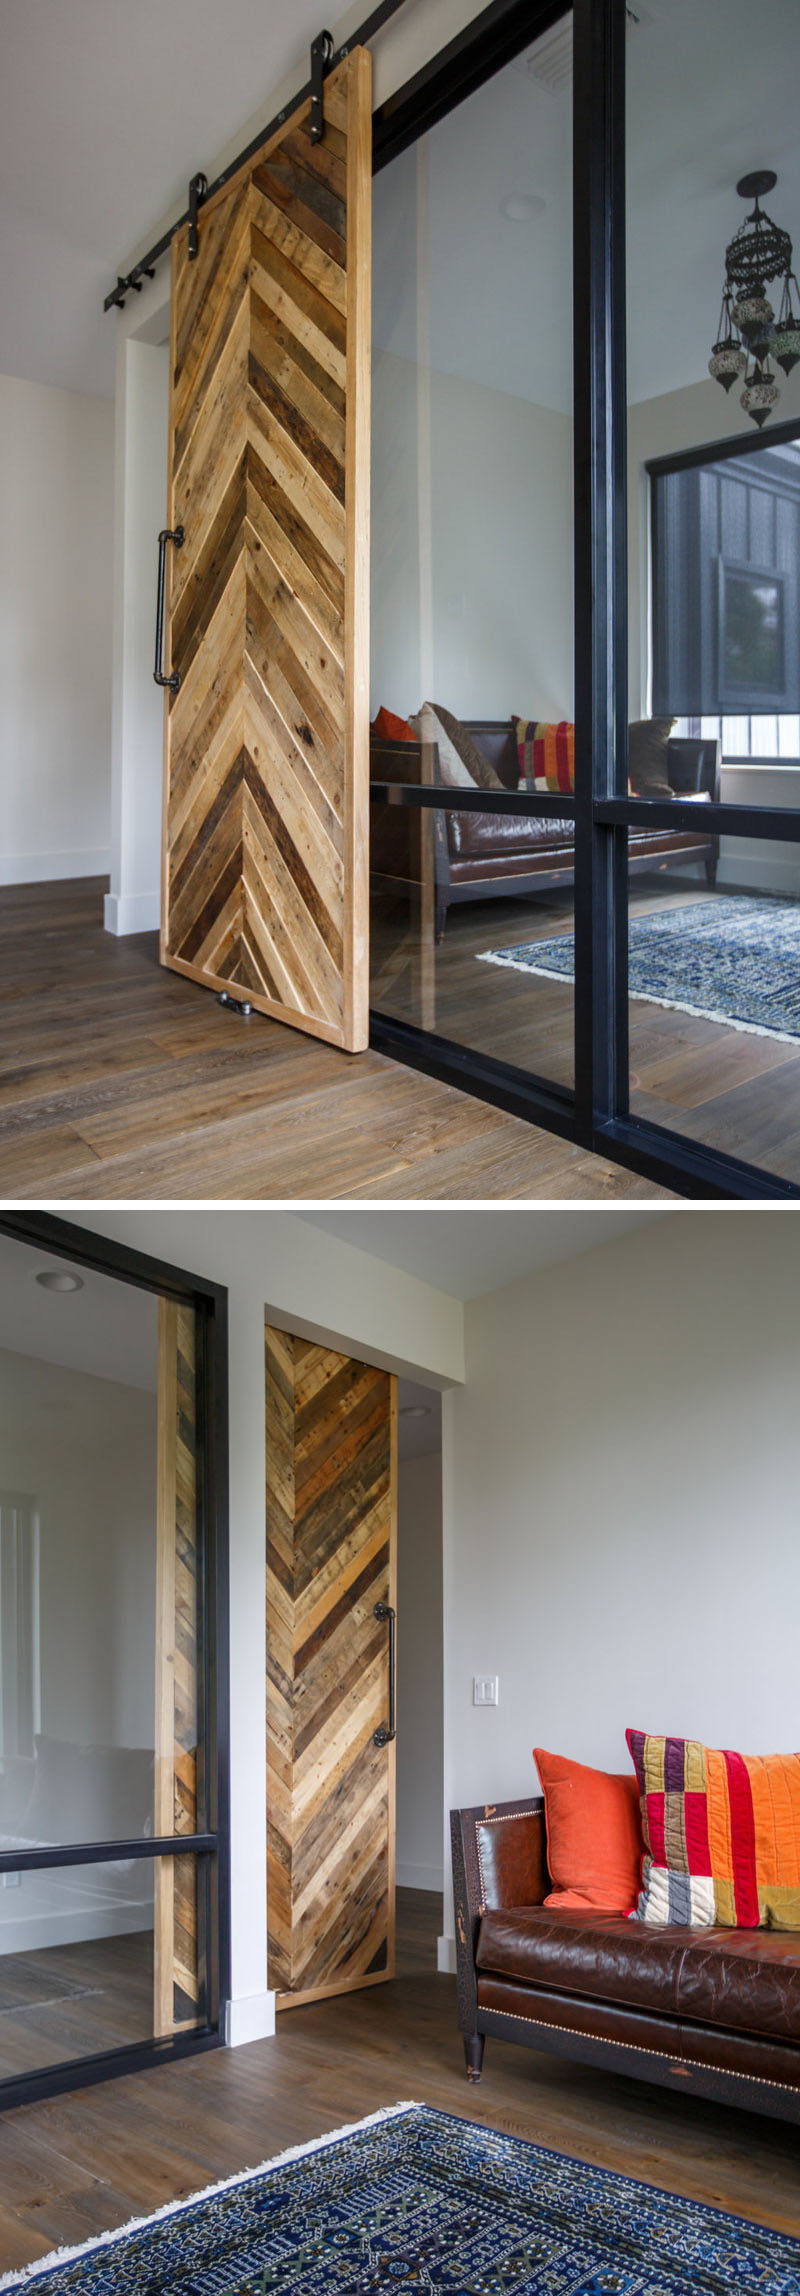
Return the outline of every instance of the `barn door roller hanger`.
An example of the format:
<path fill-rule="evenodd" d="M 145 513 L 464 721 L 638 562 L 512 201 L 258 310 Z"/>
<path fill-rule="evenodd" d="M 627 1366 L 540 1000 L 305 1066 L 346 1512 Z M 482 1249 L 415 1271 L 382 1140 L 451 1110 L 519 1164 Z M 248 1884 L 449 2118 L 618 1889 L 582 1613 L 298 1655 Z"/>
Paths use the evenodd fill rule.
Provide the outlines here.
<path fill-rule="evenodd" d="M 324 79 L 334 53 L 334 42 L 332 33 L 325 28 L 310 45 L 310 139 L 316 143 L 322 140 L 324 132 Z M 200 170 L 190 180 L 188 192 L 188 258 L 194 262 L 198 253 L 198 217 L 200 208 L 208 195 L 209 187 L 207 176 Z"/>
<path fill-rule="evenodd" d="M 314 143 L 322 141 L 324 130 L 323 90 L 325 74 L 330 65 L 334 50 L 333 36 L 329 30 L 323 30 L 311 44 L 310 55 L 311 100 L 310 109 L 310 139 Z"/>
<path fill-rule="evenodd" d="M 194 226 L 196 234 L 197 208 L 225 186 L 245 163 L 255 155 L 305 100 L 311 99 L 312 109 L 311 137 L 318 142 L 322 134 L 322 89 L 326 73 L 341 62 L 358 46 L 366 46 L 409 0 L 377 0 L 360 25 L 335 52 L 332 37 L 328 31 L 319 34 L 311 47 L 311 78 L 256 135 L 210 184 L 201 174 L 191 180 L 198 188 L 195 201 Z M 104 297 L 103 310 L 123 309 L 129 292 L 141 292 L 143 279 L 153 279 L 156 264 L 169 252 L 173 237 L 187 223 L 192 227 L 192 189 L 190 185 L 188 209 L 170 225 L 144 256 L 140 257 L 127 274 L 118 275 L 115 285 Z M 318 132 L 313 125 L 315 93 L 319 104 Z"/>

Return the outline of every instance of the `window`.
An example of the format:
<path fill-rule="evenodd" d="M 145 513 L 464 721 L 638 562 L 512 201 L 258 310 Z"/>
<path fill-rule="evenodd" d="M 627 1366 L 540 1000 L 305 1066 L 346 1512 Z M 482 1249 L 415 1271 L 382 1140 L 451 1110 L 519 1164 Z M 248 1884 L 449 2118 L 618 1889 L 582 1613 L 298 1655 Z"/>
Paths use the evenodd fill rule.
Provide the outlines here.
<path fill-rule="evenodd" d="M 677 717 L 680 733 L 718 737 L 724 760 L 800 759 L 800 444 L 795 439 L 735 443 L 735 451 L 718 448 L 651 464 L 652 544 L 652 683 L 654 715 Z"/>

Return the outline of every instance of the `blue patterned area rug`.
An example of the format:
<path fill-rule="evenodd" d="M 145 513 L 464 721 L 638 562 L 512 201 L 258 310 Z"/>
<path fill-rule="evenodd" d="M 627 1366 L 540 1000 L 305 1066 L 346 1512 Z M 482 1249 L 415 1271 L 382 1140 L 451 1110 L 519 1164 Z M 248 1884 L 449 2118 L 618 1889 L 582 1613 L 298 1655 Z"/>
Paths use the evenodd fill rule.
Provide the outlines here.
<path fill-rule="evenodd" d="M 506 2135 L 417 2104 L 390 2109 L 112 2235 L 0 2280 L 2 2290 L 39 2288 L 49 2296 L 311 2296 L 537 2296 L 722 2296 L 799 2296 L 800 2241 Z"/>
<path fill-rule="evenodd" d="M 740 1030 L 792 1041 L 800 1037 L 800 903 L 787 899 L 717 894 L 704 900 L 632 919 L 629 928 L 629 984 L 631 996 Z M 483 953 L 479 961 L 563 980 L 574 978 L 574 935 L 565 934 Z"/>

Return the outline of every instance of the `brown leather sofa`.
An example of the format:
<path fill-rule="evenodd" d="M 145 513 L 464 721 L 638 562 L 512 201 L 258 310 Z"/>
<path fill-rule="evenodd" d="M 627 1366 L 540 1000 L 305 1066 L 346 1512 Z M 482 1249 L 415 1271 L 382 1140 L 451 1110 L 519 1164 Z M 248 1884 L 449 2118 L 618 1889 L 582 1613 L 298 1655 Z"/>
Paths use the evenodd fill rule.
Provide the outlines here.
<path fill-rule="evenodd" d="M 456 1810 L 451 1815 L 458 1980 L 458 2012 L 469 2078 L 479 2080 L 487 2034 L 788 2120 L 800 2121 L 800 1933 L 759 1930 L 652 1928 L 624 1916 L 548 1908 L 542 1902 L 549 1890 L 542 1798 Z"/>
<path fill-rule="evenodd" d="M 506 897 L 521 897 L 570 885 L 574 878 L 574 820 L 547 813 L 539 817 L 460 812 L 444 809 L 434 814 L 435 928 L 437 942 L 442 939 L 448 908 L 455 903 Z M 715 740 L 674 738 L 669 741 L 667 767 L 670 789 L 682 798 L 698 799 L 698 832 L 636 829 L 629 841 L 629 872 L 658 871 L 703 859 L 709 884 L 715 881 L 720 841 L 701 828 L 703 804 L 720 796 L 719 744 Z M 435 784 L 439 779 L 436 747 L 371 737 L 371 780 Z M 517 789 L 519 766 L 513 721 L 469 721 L 467 728 L 507 789 Z M 404 841 L 410 838 L 409 827 L 400 826 L 396 812 L 390 821 L 378 821 L 379 808 L 373 808 L 373 856 L 379 843 L 378 869 L 382 875 L 405 876 L 406 868 L 397 861 Z"/>

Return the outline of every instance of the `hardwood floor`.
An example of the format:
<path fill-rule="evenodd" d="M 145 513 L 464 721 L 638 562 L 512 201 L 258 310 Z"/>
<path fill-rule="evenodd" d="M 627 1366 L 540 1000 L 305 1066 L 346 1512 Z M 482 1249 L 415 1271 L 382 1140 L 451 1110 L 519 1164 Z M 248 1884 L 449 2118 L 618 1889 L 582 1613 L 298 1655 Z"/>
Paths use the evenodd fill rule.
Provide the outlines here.
<path fill-rule="evenodd" d="M 103 932 L 101 881 L 6 889 L 0 896 L 0 1200 L 271 1199 L 657 1199 L 668 1192 L 464 1094 L 370 1052 L 353 1059 L 255 1013 L 249 1020 L 222 1008 L 209 992 L 159 967 L 155 934 L 117 940 Z M 470 976 L 492 971 L 473 964 Z"/>
<path fill-rule="evenodd" d="M 0 1199 L 263 1199 L 652 1200 L 668 1192 L 460 1092 L 371 1052 L 354 1059 L 254 1013 L 247 1021 L 191 982 L 159 968 L 155 934 L 116 940 L 102 929 L 102 884 L 85 882 L 6 889 L 0 900 Z M 378 900 L 373 913 L 373 1000 L 380 1009 L 572 1086 L 573 984 L 477 961 L 487 951 L 571 929 L 571 904 L 552 895 L 534 902 L 483 903 L 450 911 L 442 945 L 422 951 L 408 910 Z M 634 999 L 630 1007 L 632 1109 L 698 1141 L 722 1147 L 792 1181 L 800 1177 L 800 1051 L 791 1043 L 738 1031 Z M 699 890 L 638 881 L 633 913 L 695 900 Z"/>
<path fill-rule="evenodd" d="M 153 2027 L 153 1931 L 142 1931 L 104 1940 L 81 1942 L 0 1956 L 0 2081 L 84 2056 L 151 2038 Z"/>
<path fill-rule="evenodd" d="M 0 2116 L 0 2267 L 21 2267 L 59 2244 L 77 2243 L 324 2132 L 400 2099 L 418 2099 L 792 2233 L 800 2234 L 800 2159 L 796 2129 L 581 2068 L 499 2042 L 487 2041 L 484 2078 L 478 2088 L 467 2085 L 456 2022 L 455 1979 L 436 1974 L 435 1943 L 441 1901 L 423 1892 L 398 1894 L 399 1972 L 395 1982 L 280 2017 L 276 2039 L 124 2078 Z"/>
<path fill-rule="evenodd" d="M 572 897 L 554 893 L 531 901 L 502 901 L 451 908 L 441 945 L 424 949 L 408 903 L 387 898 L 376 902 L 373 917 L 373 1005 L 395 1017 L 432 1028 L 462 1043 L 538 1072 L 554 1083 L 573 1086 L 573 983 L 480 962 L 485 953 L 573 931 Z M 628 1006 L 632 1112 L 705 1145 L 725 1150 L 795 1183 L 800 1179 L 800 1044 L 748 1033 L 634 998 Z M 631 918 L 713 899 L 704 882 L 631 880 Z"/>

